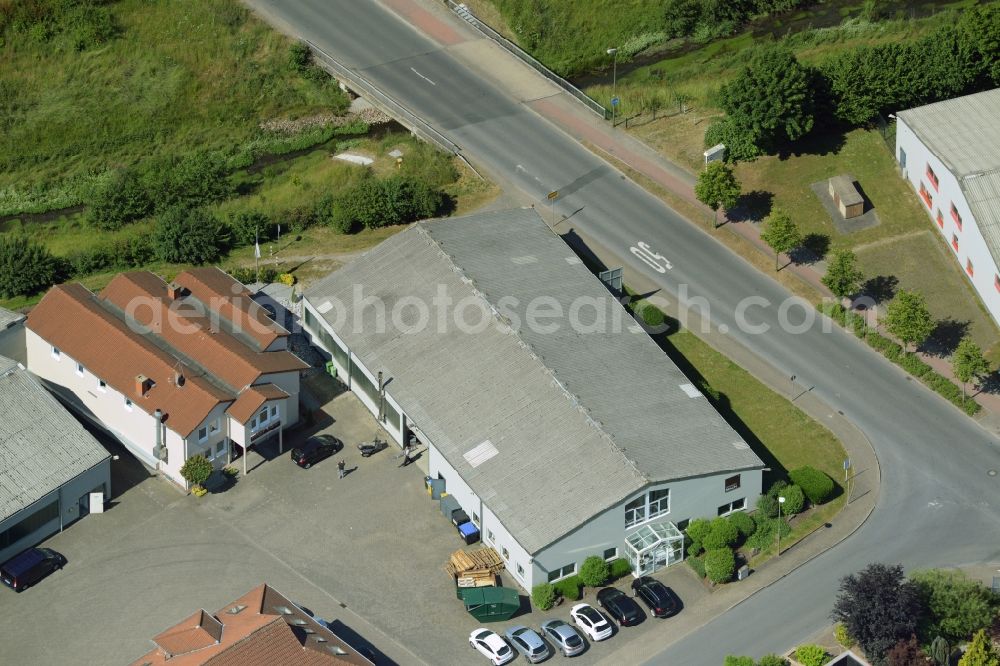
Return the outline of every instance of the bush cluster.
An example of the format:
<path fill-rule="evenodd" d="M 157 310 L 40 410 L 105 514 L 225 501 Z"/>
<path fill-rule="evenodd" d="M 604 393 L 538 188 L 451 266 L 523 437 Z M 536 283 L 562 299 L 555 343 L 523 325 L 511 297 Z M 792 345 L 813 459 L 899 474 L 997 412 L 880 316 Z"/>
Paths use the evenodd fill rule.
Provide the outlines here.
<path fill-rule="evenodd" d="M 361 227 L 369 229 L 403 224 L 430 217 L 438 213 L 444 202 L 444 196 L 425 182 L 412 176 L 397 174 L 381 179 L 370 176 L 354 186 L 332 197 L 324 199 L 317 207 L 315 214 L 319 221 L 343 233 L 347 233 Z"/>
<path fill-rule="evenodd" d="M 820 646 L 812 644 L 806 644 L 798 647 L 795 652 L 795 659 L 800 662 L 803 666 L 822 666 L 827 660 L 825 649 Z"/>
<path fill-rule="evenodd" d="M 704 558 L 700 557 L 688 557 L 686 560 L 691 567 L 698 575 L 700 579 L 704 579 L 706 576 L 706 571 Z"/>
<path fill-rule="evenodd" d="M 723 583 L 731 580 L 735 572 L 735 554 L 731 548 L 721 548 L 707 551 L 704 560 L 705 572 L 708 578 L 714 583 Z"/>
<path fill-rule="evenodd" d="M 611 580 L 618 580 L 632 573 L 632 567 L 628 560 L 624 558 L 617 558 L 610 563 L 610 576 Z"/>
<path fill-rule="evenodd" d="M 81 51 L 104 44 L 117 36 L 120 30 L 114 16 L 105 3 L 98 0 L 33 0 L 29 2 L 0 3 L 0 35 L 8 31 L 23 34 L 39 42 L 61 41 L 77 51 Z"/>
<path fill-rule="evenodd" d="M 916 375 L 923 383 L 970 415 L 974 415 L 981 410 L 981 406 L 973 400 L 967 400 L 963 395 L 961 388 L 923 363 L 920 359 L 904 352 L 901 346 L 870 328 L 866 328 L 863 318 L 845 308 L 839 303 L 825 303 L 818 306 L 819 310 L 866 342 L 890 360 Z"/>
<path fill-rule="evenodd" d="M 739 531 L 735 524 L 730 521 L 727 517 L 720 517 L 711 521 L 711 528 L 707 535 L 703 539 L 702 544 L 706 550 L 710 552 L 715 550 L 732 547 L 736 544 L 739 539 Z"/>
<path fill-rule="evenodd" d="M 229 246 L 228 228 L 205 209 L 177 206 L 166 211 L 159 217 L 152 236 L 152 245 L 155 257 L 161 261 L 172 263 L 187 263 L 199 265 L 212 262 L 218 259 Z"/>
<path fill-rule="evenodd" d="M 25 236 L 9 234 L 1 234 L 0 239 L 0 296 L 7 298 L 34 294 L 42 291 L 55 284 L 63 270 L 62 262 L 51 254 L 45 246 L 31 240 Z"/>
<path fill-rule="evenodd" d="M 601 556 L 594 555 L 586 558 L 582 564 L 578 575 L 581 582 L 588 587 L 598 587 L 604 585 L 608 580 L 610 576 L 610 566 Z"/>
<path fill-rule="evenodd" d="M 724 666 L 788 666 L 789 662 L 784 658 L 775 654 L 770 654 L 763 656 L 759 661 L 754 662 L 753 658 L 745 656 L 735 656 L 731 655 L 726 657 L 724 662 Z"/>
<path fill-rule="evenodd" d="M 785 520 L 786 519 L 770 518 L 762 515 L 760 516 L 755 516 L 756 530 L 753 535 L 748 538 L 745 545 L 761 552 L 776 543 L 777 535 L 779 531 L 781 536 L 785 537 L 791 534 L 791 528 Z"/>
<path fill-rule="evenodd" d="M 827 474 L 810 466 L 805 466 L 789 471 L 789 479 L 801 489 L 812 505 L 820 505 L 829 499 L 834 490 L 834 482 Z"/>
<path fill-rule="evenodd" d="M 225 271 L 235 279 L 244 284 L 249 284 L 259 281 L 263 283 L 273 283 L 279 277 L 279 270 L 273 266 L 260 266 L 256 272 L 253 267 L 234 266 L 227 269 Z"/>
<path fill-rule="evenodd" d="M 582 582 L 578 576 L 574 575 L 557 582 L 554 585 L 556 592 L 562 597 L 569 600 L 579 600 L 582 595 Z"/>
<path fill-rule="evenodd" d="M 553 607 L 556 597 L 556 591 L 552 584 L 546 582 L 533 587 L 531 593 L 532 605 L 539 610 L 548 610 Z"/>
<path fill-rule="evenodd" d="M 87 249 L 72 252 L 66 257 L 67 269 L 71 275 L 78 277 L 106 270 L 125 270 L 141 266 L 150 262 L 155 257 L 151 235 L 135 233 L 116 237 Z"/>

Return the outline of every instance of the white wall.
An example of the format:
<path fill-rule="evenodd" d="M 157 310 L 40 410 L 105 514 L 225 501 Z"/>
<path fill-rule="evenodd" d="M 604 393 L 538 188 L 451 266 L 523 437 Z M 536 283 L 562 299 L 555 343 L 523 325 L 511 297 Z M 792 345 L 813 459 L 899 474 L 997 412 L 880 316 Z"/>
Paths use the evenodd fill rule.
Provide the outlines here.
<path fill-rule="evenodd" d="M 271 383 L 280 388 L 289 394 L 289 399 L 283 400 L 282 413 L 283 430 L 289 428 L 298 423 L 299 415 L 300 373 L 297 371 L 262 375 L 254 384 L 258 385 Z"/>
<path fill-rule="evenodd" d="M 526 590 L 530 591 L 532 586 L 538 582 L 533 583 L 533 572 L 532 559 L 525 549 L 516 541 L 484 502 L 482 509 L 482 522 L 480 526 L 481 536 L 484 542 L 493 547 L 503 558 L 508 572 Z M 524 573 L 518 571 L 519 564 Z M 506 550 L 507 556 L 503 557 Z"/>
<path fill-rule="evenodd" d="M 443 478 L 446 482 L 446 492 L 455 498 L 471 519 L 475 520 L 475 516 L 479 516 L 478 524 L 482 525 L 482 507 L 480 499 L 471 489 L 458 473 L 437 450 L 432 443 L 428 443 L 428 475 L 434 478 Z"/>
<path fill-rule="evenodd" d="M 903 177 L 909 181 L 914 190 L 914 195 L 932 220 L 932 225 L 945 240 L 950 252 L 996 322 L 1000 325 L 1000 292 L 995 285 L 999 271 L 965 199 L 958 180 L 936 156 L 925 146 L 901 118 L 897 123 L 896 136 L 896 160 L 901 161 L 901 150 L 905 151 L 906 167 L 901 167 Z M 919 193 L 921 182 L 932 197 L 932 206 L 928 207 Z M 926 174 L 926 168 L 929 163 L 938 179 L 938 189 L 935 188 Z M 962 222 L 960 230 L 950 213 L 953 202 Z M 968 275 L 967 263 L 970 259 L 973 265 L 973 276 Z M 957 236 L 958 250 L 953 249 L 952 236 Z M 937 212 L 940 211 L 942 224 L 938 222 Z"/>

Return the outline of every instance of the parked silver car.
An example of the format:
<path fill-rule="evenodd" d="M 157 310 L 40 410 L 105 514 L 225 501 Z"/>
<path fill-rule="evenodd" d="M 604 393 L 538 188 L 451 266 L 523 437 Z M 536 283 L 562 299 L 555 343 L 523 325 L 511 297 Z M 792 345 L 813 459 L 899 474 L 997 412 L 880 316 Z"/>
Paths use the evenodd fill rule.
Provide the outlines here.
<path fill-rule="evenodd" d="M 522 625 L 518 625 L 510 628 L 505 632 L 505 636 L 516 649 L 530 663 L 539 663 L 543 661 L 551 655 L 550 648 L 534 630 Z"/>
<path fill-rule="evenodd" d="M 564 621 L 557 619 L 553 619 L 542 624 L 541 628 L 542 632 L 564 655 L 568 657 L 576 655 L 580 653 L 585 649 L 586 645 L 583 639 L 575 629 Z"/>

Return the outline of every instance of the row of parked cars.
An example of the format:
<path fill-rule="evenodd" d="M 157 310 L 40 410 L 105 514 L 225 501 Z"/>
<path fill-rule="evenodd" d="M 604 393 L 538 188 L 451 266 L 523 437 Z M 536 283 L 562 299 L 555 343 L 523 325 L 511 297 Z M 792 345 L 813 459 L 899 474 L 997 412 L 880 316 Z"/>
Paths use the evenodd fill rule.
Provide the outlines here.
<path fill-rule="evenodd" d="M 614 587 L 602 588 L 597 595 L 597 601 L 611 619 L 588 603 L 575 604 L 570 611 L 572 625 L 560 619 L 552 619 L 541 624 L 540 633 L 524 625 L 513 626 L 505 632 L 504 637 L 487 628 L 478 628 L 469 635 L 470 645 L 497 666 L 509 663 L 520 654 L 530 663 L 542 662 L 557 652 L 569 658 L 581 653 L 587 648 L 581 632 L 594 642 L 605 640 L 614 634 L 612 621 L 622 627 L 638 625 L 645 617 L 635 598 L 641 599 L 654 617 L 663 618 L 676 615 L 683 605 L 672 590 L 653 578 L 641 577 L 631 583 L 635 599 Z"/>

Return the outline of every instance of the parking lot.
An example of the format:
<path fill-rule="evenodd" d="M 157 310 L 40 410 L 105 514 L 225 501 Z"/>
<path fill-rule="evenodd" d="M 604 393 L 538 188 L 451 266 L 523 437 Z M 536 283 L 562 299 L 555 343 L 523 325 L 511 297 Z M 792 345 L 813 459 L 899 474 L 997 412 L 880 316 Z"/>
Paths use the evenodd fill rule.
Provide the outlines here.
<path fill-rule="evenodd" d="M 323 406 L 326 417 L 286 440 L 286 449 L 310 433 L 330 432 L 346 441 L 345 451 L 305 471 L 293 465 L 286 454 L 266 460 L 252 453 L 248 461 L 250 473 L 226 490 L 199 498 L 184 495 L 161 479 L 152 478 L 124 451 L 114 464 L 115 497 L 107 513 L 88 517 L 44 543 L 68 556 L 68 566 L 21 595 L 0 589 L 0 634 L 18 637 L 5 643 L 4 662 L 61 664 L 128 663 L 152 647 L 149 638 L 201 607 L 213 611 L 264 581 L 323 617 L 340 621 L 398 663 L 464 664 L 486 662 L 469 648 L 468 634 L 478 623 L 464 611 L 442 567 L 451 552 L 463 544 L 425 491 L 419 465 L 399 469 L 395 446 L 364 460 L 354 445 L 375 435 L 375 422 L 351 393 L 342 393 Z M 574 663 L 595 663 L 611 655 L 623 640 L 638 641 L 645 632 L 668 630 L 671 620 L 649 620 L 587 650 Z M 548 617 L 569 618 L 569 601 L 549 612 L 524 615 L 489 627 L 499 632 L 516 623 L 536 628 Z M 339 480 L 336 461 L 343 456 L 350 474 Z M 680 582 L 689 572 L 677 571 Z"/>

